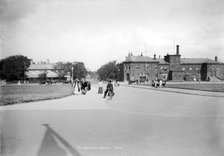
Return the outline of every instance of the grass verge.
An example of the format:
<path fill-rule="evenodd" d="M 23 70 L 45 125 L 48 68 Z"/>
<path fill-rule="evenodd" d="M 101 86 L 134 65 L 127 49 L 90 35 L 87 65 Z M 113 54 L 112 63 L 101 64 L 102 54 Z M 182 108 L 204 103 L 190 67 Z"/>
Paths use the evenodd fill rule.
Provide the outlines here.
<path fill-rule="evenodd" d="M 60 85 L 8 85 L 0 86 L 0 96 L 1 94 L 0 106 L 13 104 L 20 103 L 38 101 L 43 100 L 47 100 L 60 98 L 65 97 L 71 95 L 73 91 L 73 86 L 72 88 L 71 84 L 64 84 Z"/>
<path fill-rule="evenodd" d="M 183 83 L 182 85 L 181 83 L 175 84 L 170 83 L 166 84 L 166 88 L 173 88 L 184 89 L 199 90 L 204 91 L 219 92 L 224 92 L 224 84 L 222 83 L 211 83 L 205 84 L 207 83 L 203 83 L 199 84 L 201 83 L 185 84 Z"/>

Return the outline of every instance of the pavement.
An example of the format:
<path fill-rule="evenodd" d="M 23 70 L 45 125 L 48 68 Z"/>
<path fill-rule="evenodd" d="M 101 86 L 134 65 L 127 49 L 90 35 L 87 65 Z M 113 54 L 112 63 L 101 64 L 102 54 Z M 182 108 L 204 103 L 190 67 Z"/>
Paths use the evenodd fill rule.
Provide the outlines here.
<path fill-rule="evenodd" d="M 147 156 L 151 155 L 162 156 L 187 156 L 191 155 L 202 156 L 224 156 L 224 101 L 223 97 L 209 96 L 204 96 L 166 91 L 159 91 L 163 89 L 158 87 L 158 90 L 139 87 L 131 87 L 123 86 L 115 87 L 115 95 L 112 100 L 103 99 L 101 94 L 97 94 L 97 89 L 93 87 L 92 90 L 85 95 L 74 95 L 60 99 L 18 104 L 0 107 L 1 139 L 1 155 L 6 156 L 70 156 Z"/>
<path fill-rule="evenodd" d="M 212 92 L 208 91 L 194 90 L 186 89 L 172 88 L 160 87 L 156 88 L 148 85 L 147 86 L 145 85 L 141 85 L 133 84 L 135 85 L 122 84 L 123 86 L 128 87 L 133 87 L 137 88 L 148 89 L 157 91 L 170 92 L 184 94 L 194 95 L 203 96 L 219 97 L 223 97 L 224 99 L 224 92 Z"/>

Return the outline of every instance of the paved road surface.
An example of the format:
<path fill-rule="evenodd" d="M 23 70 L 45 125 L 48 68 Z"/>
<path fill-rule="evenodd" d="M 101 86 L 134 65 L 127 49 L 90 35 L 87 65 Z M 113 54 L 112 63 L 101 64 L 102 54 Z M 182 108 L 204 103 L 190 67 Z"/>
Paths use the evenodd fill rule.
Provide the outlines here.
<path fill-rule="evenodd" d="M 115 95 L 114 99 L 110 101 L 102 98 L 94 88 L 86 96 L 77 95 L 55 100 L 38 102 L 1 107 L 1 142 L 3 156 L 43 156 L 47 155 L 58 156 L 148 156 L 190 156 L 224 156 L 224 106 L 222 97 L 214 97 L 198 96 L 186 94 L 180 94 L 172 92 L 165 92 L 136 88 L 123 87 L 115 88 Z"/>

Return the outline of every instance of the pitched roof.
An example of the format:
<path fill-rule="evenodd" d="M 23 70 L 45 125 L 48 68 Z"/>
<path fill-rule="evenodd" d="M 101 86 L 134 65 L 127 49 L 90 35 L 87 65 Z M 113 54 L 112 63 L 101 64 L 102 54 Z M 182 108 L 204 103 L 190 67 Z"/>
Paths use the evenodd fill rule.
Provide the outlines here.
<path fill-rule="evenodd" d="M 28 69 L 29 70 L 53 70 L 54 68 L 54 64 L 31 64 Z"/>
<path fill-rule="evenodd" d="M 207 58 L 181 58 L 181 64 L 196 64 L 209 63 L 213 63 L 217 64 L 218 63 L 223 63 L 218 61 L 217 61 Z"/>
<path fill-rule="evenodd" d="M 158 58 L 155 60 L 159 61 L 159 64 L 170 64 L 163 59 L 165 58 Z"/>
<path fill-rule="evenodd" d="M 154 60 L 154 59 L 147 56 L 128 56 L 127 58 L 126 56 L 126 61 L 124 62 L 160 62 L 158 60 Z"/>

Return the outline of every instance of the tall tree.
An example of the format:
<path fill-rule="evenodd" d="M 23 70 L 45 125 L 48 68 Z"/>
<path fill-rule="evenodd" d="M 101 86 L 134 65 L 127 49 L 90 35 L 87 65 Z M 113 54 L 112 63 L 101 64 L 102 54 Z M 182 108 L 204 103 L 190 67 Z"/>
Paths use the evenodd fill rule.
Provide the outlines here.
<path fill-rule="evenodd" d="M 117 79 L 117 66 L 116 61 L 111 61 L 107 63 L 106 64 L 101 66 L 97 71 L 97 73 L 100 79 L 106 80 L 107 79 Z"/>
<path fill-rule="evenodd" d="M 85 64 L 82 62 L 74 62 L 72 66 L 73 66 L 74 70 L 73 71 L 73 77 L 74 79 L 79 78 L 77 79 L 85 78 L 87 74 L 87 69 L 86 71 Z"/>
<path fill-rule="evenodd" d="M 9 81 L 10 80 L 19 80 L 23 79 L 23 81 L 26 77 L 26 75 L 25 73 L 30 65 L 31 61 L 32 60 L 26 57 L 27 56 L 19 55 L 13 55 L 15 56 L 11 56 L 4 59 L 0 60 L 0 70 L 1 78 L 5 79 Z"/>
<path fill-rule="evenodd" d="M 63 79 L 65 76 L 66 75 L 71 71 L 71 67 L 72 63 L 68 62 L 64 63 L 62 62 L 58 62 L 54 65 L 54 69 L 56 73 L 57 71 L 59 78 L 59 80 Z"/>

